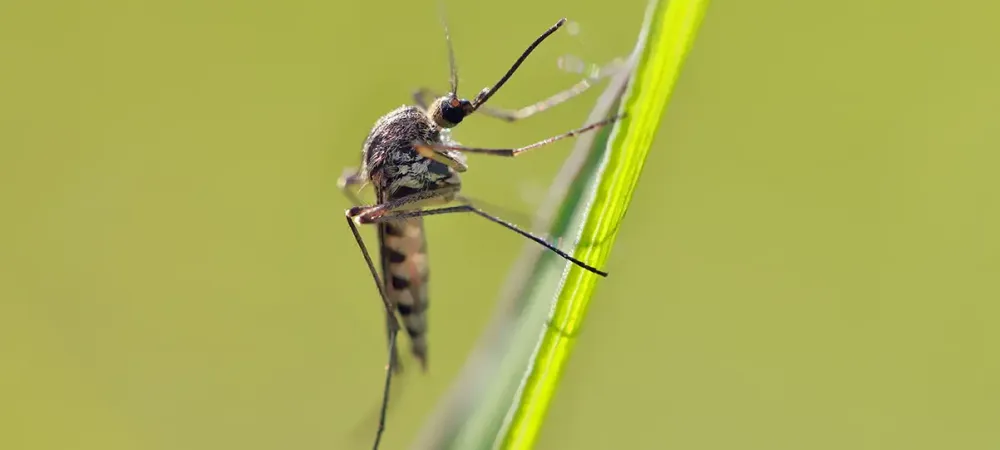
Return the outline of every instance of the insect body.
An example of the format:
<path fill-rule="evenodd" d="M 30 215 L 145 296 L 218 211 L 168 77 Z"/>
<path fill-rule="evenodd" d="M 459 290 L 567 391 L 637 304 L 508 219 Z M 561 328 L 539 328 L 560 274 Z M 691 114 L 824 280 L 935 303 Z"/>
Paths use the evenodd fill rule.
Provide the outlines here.
<path fill-rule="evenodd" d="M 509 121 L 523 119 L 579 94 L 590 87 L 586 80 L 539 103 L 514 111 L 487 108 L 483 104 L 504 85 L 535 47 L 565 23 L 563 18 L 535 40 L 493 87 L 484 89 L 471 101 L 457 97 L 458 79 L 450 38 L 447 39 L 451 72 L 451 92 L 437 97 L 427 88 L 414 93 L 415 106 L 402 106 L 379 118 L 363 144 L 361 169 L 347 171 L 338 183 L 355 205 L 346 212 L 346 218 L 378 289 L 385 309 L 390 354 L 383 395 L 380 421 L 375 443 L 377 449 L 384 427 L 392 373 L 399 368 L 395 337 L 399 328 L 396 312 L 401 317 L 411 341 L 411 351 L 426 369 L 427 359 L 428 258 L 423 223 L 424 216 L 466 212 L 476 214 L 538 243 L 578 266 L 602 276 L 607 274 L 572 257 L 546 241 L 480 209 L 459 194 L 461 184 L 459 173 L 468 170 L 464 153 L 478 153 L 510 157 L 605 125 L 619 119 L 615 116 L 521 148 L 494 149 L 462 146 L 450 139 L 450 130 L 476 111 Z M 359 233 L 357 225 L 374 224 L 378 227 L 381 278 Z M 374 186 L 376 205 L 362 206 L 347 187 L 367 184 Z"/>
<path fill-rule="evenodd" d="M 446 164 L 422 156 L 414 149 L 414 142 L 451 142 L 444 138 L 448 133 L 433 122 L 425 111 L 413 106 L 402 106 L 380 118 L 366 140 L 363 149 L 363 162 L 361 171 L 373 184 L 379 204 L 403 203 L 395 210 L 402 211 L 453 200 L 461 185 L 457 172 Z M 378 234 L 385 293 L 400 315 L 411 342 L 411 351 L 426 369 L 427 359 L 427 343 L 425 334 L 427 329 L 426 311 L 428 306 L 427 285 L 429 275 L 425 236 L 421 216 L 378 223 Z M 460 161 L 463 155 L 449 150 L 450 157 Z M 400 367 L 397 361 L 393 366 Z"/>

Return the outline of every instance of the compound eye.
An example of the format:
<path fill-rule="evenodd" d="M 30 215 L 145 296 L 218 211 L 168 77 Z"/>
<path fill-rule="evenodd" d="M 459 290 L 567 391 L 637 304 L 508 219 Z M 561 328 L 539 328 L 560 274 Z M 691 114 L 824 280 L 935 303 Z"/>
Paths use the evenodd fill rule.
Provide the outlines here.
<path fill-rule="evenodd" d="M 466 115 L 465 109 L 461 103 L 464 103 L 456 100 L 454 101 L 449 101 L 445 100 L 441 108 L 442 117 L 448 122 L 456 125 L 460 123 Z"/>

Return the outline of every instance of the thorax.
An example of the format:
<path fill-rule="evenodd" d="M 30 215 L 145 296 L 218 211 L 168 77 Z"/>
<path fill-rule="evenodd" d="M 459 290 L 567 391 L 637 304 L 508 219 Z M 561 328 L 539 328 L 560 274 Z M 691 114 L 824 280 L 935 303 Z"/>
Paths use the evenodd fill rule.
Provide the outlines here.
<path fill-rule="evenodd" d="M 457 172 L 444 164 L 420 155 L 413 146 L 413 142 L 438 143 L 451 143 L 449 130 L 438 127 L 418 108 L 411 106 L 403 106 L 388 113 L 377 121 L 364 143 L 362 169 L 367 178 L 372 182 L 381 202 L 395 199 L 418 192 L 434 190 L 450 187 L 458 188 L 461 183 Z"/>

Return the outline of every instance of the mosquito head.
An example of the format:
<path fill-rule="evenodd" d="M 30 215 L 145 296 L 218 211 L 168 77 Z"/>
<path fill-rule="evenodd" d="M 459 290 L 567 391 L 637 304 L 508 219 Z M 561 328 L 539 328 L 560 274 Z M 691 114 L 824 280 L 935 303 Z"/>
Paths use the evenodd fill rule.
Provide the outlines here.
<path fill-rule="evenodd" d="M 471 114 L 474 110 L 471 102 L 465 99 L 458 98 L 453 92 L 437 99 L 430 107 L 428 112 L 433 121 L 439 126 L 443 128 L 451 128 L 457 126 L 467 115 Z"/>

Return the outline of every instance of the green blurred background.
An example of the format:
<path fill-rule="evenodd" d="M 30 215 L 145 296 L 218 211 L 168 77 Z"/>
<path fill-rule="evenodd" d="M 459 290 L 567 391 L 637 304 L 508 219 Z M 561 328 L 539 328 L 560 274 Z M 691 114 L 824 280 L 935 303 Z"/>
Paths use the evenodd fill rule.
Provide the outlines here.
<path fill-rule="evenodd" d="M 334 184 L 343 167 L 357 164 L 361 143 L 376 117 L 406 101 L 415 86 L 447 87 L 446 56 L 434 1 L 352 2 L 100 2 L 7 2 L 0 5 L 0 329 L 0 449 L 348 449 L 369 447 L 384 360 L 384 334 L 377 297 L 341 214 L 348 205 Z M 664 121 L 582 336 L 537 447 L 547 449 L 885 449 L 1000 449 L 1000 263 L 997 105 L 1000 99 L 996 2 L 762 0 L 713 3 Z M 465 95 L 470 96 L 497 78 L 530 40 L 562 15 L 580 24 L 579 35 L 562 32 L 543 45 L 494 101 L 497 106 L 519 107 L 570 85 L 579 77 L 556 68 L 561 54 L 600 64 L 630 51 L 644 11 L 644 1 L 447 2 Z M 475 216 L 428 219 L 432 268 L 431 372 L 411 371 L 400 379 L 384 449 L 405 448 L 456 374 L 489 316 L 521 239 Z M 513 220 L 524 223 L 572 144 L 567 142 L 514 161 L 472 156 L 464 187 L 469 195 L 503 206 Z M 457 138 L 470 145 L 522 145 L 581 124 L 600 90 L 515 126 L 480 117 L 459 127 Z"/>

